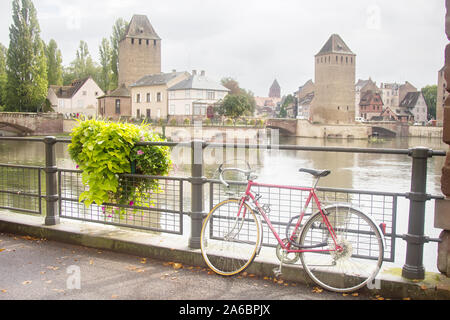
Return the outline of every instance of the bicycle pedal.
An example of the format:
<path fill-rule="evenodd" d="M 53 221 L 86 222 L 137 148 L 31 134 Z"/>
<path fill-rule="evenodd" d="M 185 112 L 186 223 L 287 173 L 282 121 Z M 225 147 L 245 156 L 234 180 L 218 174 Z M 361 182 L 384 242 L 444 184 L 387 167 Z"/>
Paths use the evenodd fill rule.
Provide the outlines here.
<path fill-rule="evenodd" d="M 275 277 L 280 277 L 278 276 L 282 275 L 282 270 L 281 272 L 280 268 L 274 268 L 273 271 Z"/>

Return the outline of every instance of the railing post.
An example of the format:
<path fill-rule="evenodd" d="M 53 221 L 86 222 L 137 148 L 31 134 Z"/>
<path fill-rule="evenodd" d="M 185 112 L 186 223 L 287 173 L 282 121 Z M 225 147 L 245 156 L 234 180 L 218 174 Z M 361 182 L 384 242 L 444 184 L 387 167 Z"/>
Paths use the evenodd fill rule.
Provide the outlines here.
<path fill-rule="evenodd" d="M 204 174 L 203 161 L 203 141 L 199 140 L 193 140 L 191 144 L 191 211 L 190 215 L 191 221 L 191 233 L 189 241 L 189 247 L 193 249 L 200 249 L 200 240 L 202 225 L 204 204 L 203 189 L 204 179 L 203 172 Z"/>
<path fill-rule="evenodd" d="M 418 147 L 410 150 L 409 154 L 412 158 L 412 172 L 410 192 L 407 194 L 410 202 L 408 229 L 408 233 L 402 237 L 407 243 L 405 263 L 402 270 L 402 276 L 408 279 L 425 279 L 425 269 L 423 265 L 423 244 L 428 241 L 424 234 L 425 212 L 425 204 L 429 197 L 426 193 L 427 160 L 430 155 L 428 148 L 422 147 Z"/>
<path fill-rule="evenodd" d="M 45 225 L 54 225 L 59 224 L 60 220 L 57 208 L 58 208 L 57 203 L 58 199 L 57 188 L 57 174 L 56 159 L 55 150 L 56 138 L 52 136 L 44 137 L 45 149 L 45 166 L 44 170 L 46 173 L 46 210 Z"/>

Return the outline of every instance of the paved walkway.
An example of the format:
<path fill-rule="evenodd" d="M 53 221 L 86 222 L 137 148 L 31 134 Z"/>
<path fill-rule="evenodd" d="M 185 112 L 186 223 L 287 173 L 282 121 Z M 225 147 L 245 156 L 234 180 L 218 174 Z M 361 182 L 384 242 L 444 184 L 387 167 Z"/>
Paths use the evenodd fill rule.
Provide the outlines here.
<path fill-rule="evenodd" d="M 224 299 L 259 300 L 341 300 L 370 299 L 367 295 L 358 294 L 357 296 L 337 294 L 289 281 L 266 279 L 249 274 L 238 277 L 227 278 L 216 275 L 205 268 L 185 265 L 169 261 L 164 261 L 57 242 L 28 236 L 0 233 L 0 299 L 54 300 L 59 299 L 127 299 L 140 300 L 145 299 L 168 300 L 220 300 Z"/>
<path fill-rule="evenodd" d="M 186 300 L 345 300 L 366 300 L 392 298 L 400 299 L 450 299 L 449 279 L 435 274 L 430 275 L 423 281 L 406 281 L 394 274 L 381 274 L 381 290 L 375 291 L 364 290 L 354 296 L 332 293 L 321 290 L 311 283 L 305 285 L 298 277 L 299 269 L 286 269 L 281 279 L 274 280 L 271 271 L 274 265 L 265 261 L 255 261 L 249 269 L 248 273 L 237 277 L 221 277 L 205 268 L 199 250 L 190 250 L 183 241 L 172 241 L 168 235 L 158 235 L 116 227 L 63 219 L 61 224 L 49 227 L 43 225 L 43 218 L 0 211 L 0 299 L 25 299 L 30 300 L 81 299 Z"/>

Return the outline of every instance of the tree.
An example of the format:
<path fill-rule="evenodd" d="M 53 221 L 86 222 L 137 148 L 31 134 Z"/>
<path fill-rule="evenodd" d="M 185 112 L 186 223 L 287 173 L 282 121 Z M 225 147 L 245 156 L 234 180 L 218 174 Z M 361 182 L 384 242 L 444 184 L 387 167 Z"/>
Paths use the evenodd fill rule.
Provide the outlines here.
<path fill-rule="evenodd" d="M 225 87 L 230 90 L 229 94 L 240 94 L 242 89 L 239 87 L 239 83 L 234 79 L 230 77 L 226 77 L 221 80 L 221 84 Z"/>
<path fill-rule="evenodd" d="M 109 42 L 106 38 L 103 38 L 100 47 L 99 46 L 100 60 L 101 72 L 99 81 L 99 85 L 102 89 L 105 92 L 113 88 L 110 88 L 111 80 L 112 76 L 111 63 L 111 48 Z"/>
<path fill-rule="evenodd" d="M 111 46 L 111 69 L 112 73 L 111 80 L 110 89 L 114 89 L 118 87 L 118 74 L 119 62 L 118 58 L 119 52 L 119 43 L 121 39 L 125 36 L 125 33 L 129 23 L 122 18 L 118 18 L 113 26 L 113 30 L 112 34 L 110 38 Z"/>
<path fill-rule="evenodd" d="M 280 111 L 278 117 L 281 118 L 286 118 L 287 116 L 287 111 L 288 107 L 292 106 L 295 102 L 294 96 L 290 94 L 284 98 L 280 108 Z"/>
<path fill-rule="evenodd" d="M 250 90 L 246 90 L 240 87 L 238 81 L 230 77 L 226 77 L 221 80 L 221 84 L 225 87 L 230 90 L 229 94 L 225 98 L 229 96 L 234 96 L 239 97 L 226 102 L 229 103 L 237 103 L 240 105 L 232 107 L 235 111 L 242 110 L 241 111 L 241 114 L 236 117 L 230 115 L 230 117 L 234 118 L 235 120 L 239 117 L 245 115 L 250 116 L 254 113 L 256 106 L 256 102 L 253 94 Z M 225 112 L 224 108 L 221 107 L 219 112 Z M 241 109 L 241 105 L 245 105 L 245 109 Z M 243 100 L 240 99 L 245 99 L 245 104 Z M 221 115 L 226 115 L 225 113 Z"/>
<path fill-rule="evenodd" d="M 229 94 L 224 98 L 219 107 L 218 110 L 219 115 L 221 115 L 232 118 L 236 124 L 238 118 L 245 114 L 247 110 L 251 109 L 251 104 L 246 94 L 244 92 L 239 94 Z"/>
<path fill-rule="evenodd" d="M 81 40 L 78 47 L 75 60 L 71 62 L 69 67 L 64 69 L 63 77 L 65 85 L 69 85 L 73 80 L 86 78 L 90 76 L 95 80 L 93 81 L 99 82 L 100 76 L 100 69 L 94 62 L 89 52 L 88 46 L 85 41 Z"/>
<path fill-rule="evenodd" d="M 51 39 L 45 49 L 46 56 L 47 60 L 47 76 L 49 85 L 62 85 L 63 83 L 62 55 L 60 50 L 58 48 L 57 44 L 55 40 Z"/>
<path fill-rule="evenodd" d="M 0 110 L 4 109 L 5 104 L 6 84 L 7 80 L 6 67 L 6 58 L 7 50 L 0 42 Z"/>
<path fill-rule="evenodd" d="M 436 111 L 437 91 L 437 85 L 428 85 L 421 89 L 421 91 L 427 104 L 428 110 L 428 119 L 432 119 L 430 118 L 436 119 Z"/>
<path fill-rule="evenodd" d="M 13 22 L 10 28 L 10 42 L 7 54 L 7 60 L 6 69 L 7 74 L 6 97 L 6 110 L 10 111 L 29 112 L 36 112 L 40 110 L 46 98 L 48 85 L 47 76 L 47 68 L 43 42 L 40 37 L 40 29 L 35 8 L 31 0 L 13 0 Z"/>

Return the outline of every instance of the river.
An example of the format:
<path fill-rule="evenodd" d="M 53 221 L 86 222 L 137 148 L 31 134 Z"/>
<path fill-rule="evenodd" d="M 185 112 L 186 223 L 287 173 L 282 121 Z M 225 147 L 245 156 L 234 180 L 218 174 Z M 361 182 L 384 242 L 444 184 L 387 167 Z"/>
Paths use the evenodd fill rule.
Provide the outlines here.
<path fill-rule="evenodd" d="M 333 173 L 320 181 L 319 186 L 327 187 L 389 192 L 408 192 L 410 188 L 411 170 L 411 158 L 405 155 L 374 154 L 277 150 L 260 150 L 256 155 L 247 150 L 239 155 L 251 163 L 252 167 L 256 169 L 258 177 L 258 181 L 277 184 L 300 185 L 310 185 L 312 179 L 306 174 L 298 173 L 299 168 L 329 169 Z M 391 148 L 406 149 L 418 146 L 424 146 L 436 150 L 448 150 L 448 146 L 439 139 L 431 138 L 399 138 L 374 142 L 365 140 L 324 139 L 283 137 L 279 137 L 279 144 L 310 146 L 324 146 L 370 148 Z M 35 165 L 44 165 L 44 152 L 43 143 L 34 142 L 0 141 L 0 163 Z M 433 157 L 428 160 L 427 193 L 434 195 L 441 195 L 440 185 L 441 169 L 444 162 L 444 157 Z M 175 167 L 172 174 L 179 176 L 190 176 L 190 151 L 184 148 L 173 151 L 173 160 Z M 217 178 L 214 174 L 218 163 L 224 159 L 219 159 L 217 150 L 211 150 L 205 149 L 205 177 L 210 178 Z M 57 167 L 61 168 L 74 169 L 75 165 L 70 159 L 66 143 L 57 143 L 56 148 Z M 427 271 L 437 271 L 436 264 L 437 244 L 433 242 L 425 244 L 424 259 L 424 265 Z M 399 199 L 397 233 L 402 234 L 407 232 L 408 203 L 406 199 Z M 434 210 L 434 201 L 427 201 L 425 234 L 436 239 L 441 231 L 433 228 Z M 401 266 L 404 260 L 405 244 L 404 240 L 396 239 L 396 263 Z"/>

